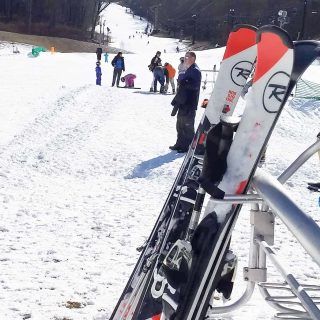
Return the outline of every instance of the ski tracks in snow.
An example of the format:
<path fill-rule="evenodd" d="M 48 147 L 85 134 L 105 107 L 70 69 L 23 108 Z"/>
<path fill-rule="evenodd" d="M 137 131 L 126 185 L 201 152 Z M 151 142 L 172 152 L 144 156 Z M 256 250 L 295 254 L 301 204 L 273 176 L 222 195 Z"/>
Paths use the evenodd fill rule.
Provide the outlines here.
<path fill-rule="evenodd" d="M 130 99 L 131 92 L 121 99 L 115 93 L 114 89 L 89 85 L 85 85 L 72 89 L 68 89 L 55 101 L 44 106 L 41 112 L 7 143 L 1 146 L 0 193 L 0 239 L 4 249 L 0 257 L 2 269 L 1 291 L 6 292 L 5 296 L 0 294 L 0 315 L 4 314 L 7 319 L 19 319 L 30 314 L 33 319 L 45 319 L 47 314 L 55 314 L 55 318 L 89 319 L 89 315 L 105 314 L 106 297 L 115 302 L 124 278 L 128 275 L 137 257 L 136 246 L 143 243 L 146 229 L 150 229 L 163 201 L 159 201 L 159 194 L 165 195 L 172 179 L 172 167 L 156 169 L 160 171 L 143 179 L 124 179 L 133 169 L 126 166 L 129 162 L 134 167 L 154 156 L 153 146 L 143 142 L 144 130 L 136 130 L 137 126 L 144 127 L 146 122 L 152 121 L 152 115 L 143 117 L 143 107 L 139 108 L 134 98 Z M 163 107 L 160 103 L 152 108 L 161 120 L 153 127 L 155 132 L 168 121 L 168 114 L 163 115 Z M 158 186 L 157 174 L 168 175 L 167 184 Z M 146 210 L 146 198 L 150 199 L 150 218 L 138 214 Z M 80 309 L 67 309 L 67 301 L 80 302 Z M 150 180 L 154 180 L 154 191 L 150 190 Z M 141 141 L 141 149 L 136 149 L 136 141 Z M 17 268 L 22 272 L 18 275 L 11 272 Z M 160 206 L 156 210 L 152 207 L 156 202 Z M 153 135 L 153 128 L 148 132 Z M 127 118 L 123 118 L 124 110 Z"/>

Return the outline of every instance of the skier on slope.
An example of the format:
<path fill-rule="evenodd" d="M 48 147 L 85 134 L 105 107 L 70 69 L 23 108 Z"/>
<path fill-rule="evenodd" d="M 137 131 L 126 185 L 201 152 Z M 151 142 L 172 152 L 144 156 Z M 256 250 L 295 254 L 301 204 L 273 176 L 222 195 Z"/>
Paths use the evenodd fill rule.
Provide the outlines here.
<path fill-rule="evenodd" d="M 185 65 L 187 68 L 185 72 L 179 76 L 179 87 L 176 95 L 172 101 L 171 104 L 174 108 L 171 115 L 175 116 L 178 111 L 176 127 L 177 131 L 177 140 L 175 144 L 169 147 L 171 150 L 175 150 L 179 153 L 187 152 L 189 146 L 192 141 L 194 134 L 194 123 L 199 96 L 201 83 L 201 72 L 195 62 L 196 60 L 196 54 L 193 52 L 187 52 L 185 56 Z"/>
<path fill-rule="evenodd" d="M 118 52 L 118 53 L 114 58 L 111 63 L 114 68 L 113 75 L 112 86 L 114 86 L 116 82 L 116 84 L 118 88 L 119 84 L 121 76 L 122 71 L 125 71 L 125 66 L 124 59 L 122 55 L 122 52 Z"/>

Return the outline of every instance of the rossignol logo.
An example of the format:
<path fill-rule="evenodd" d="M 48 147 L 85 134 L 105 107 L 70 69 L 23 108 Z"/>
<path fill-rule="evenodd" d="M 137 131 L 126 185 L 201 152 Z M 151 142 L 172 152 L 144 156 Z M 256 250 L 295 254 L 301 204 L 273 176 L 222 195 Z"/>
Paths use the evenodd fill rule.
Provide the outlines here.
<path fill-rule="evenodd" d="M 231 78 L 234 83 L 239 86 L 244 86 L 251 72 L 253 65 L 251 62 L 247 61 L 241 61 L 234 65 L 231 71 Z"/>
<path fill-rule="evenodd" d="M 263 106 L 266 111 L 270 113 L 277 113 L 281 104 L 284 99 L 287 89 L 287 87 L 289 83 L 290 77 L 287 73 L 281 71 L 276 73 L 269 79 L 269 80 L 264 90 L 263 97 Z"/>

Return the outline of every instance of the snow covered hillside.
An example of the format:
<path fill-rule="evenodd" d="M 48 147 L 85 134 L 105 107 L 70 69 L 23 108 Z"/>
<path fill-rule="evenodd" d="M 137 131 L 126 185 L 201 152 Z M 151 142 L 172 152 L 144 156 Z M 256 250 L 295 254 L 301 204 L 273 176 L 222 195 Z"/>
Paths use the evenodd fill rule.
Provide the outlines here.
<path fill-rule="evenodd" d="M 9 320 L 31 319 L 36 320 L 100 320 L 108 319 L 137 260 L 138 252 L 134 249 L 146 239 L 165 200 L 183 159 L 183 155 L 178 155 L 167 148 L 176 140 L 175 118 L 170 116 L 172 95 L 151 95 L 144 92 L 149 90 L 152 77 L 147 65 L 157 50 L 164 51 L 161 58 L 177 67 L 181 53 L 174 53 L 179 40 L 148 37 L 136 33 L 144 30 L 147 22 L 134 18 L 118 5 L 111 4 L 105 13 L 116 45 L 134 53 L 125 55 L 126 73 L 137 73 L 136 85 L 143 90 L 128 90 L 111 87 L 112 67 L 102 62 L 102 87 L 95 85 L 95 54 L 74 53 L 66 54 L 41 53 L 38 58 L 28 58 L 27 53 L 31 51 L 31 46 L 18 45 L 21 54 L 12 54 L 12 44 L 0 43 L 0 100 L 0 278 L 0 319 Z M 314 142 L 319 131 L 320 103 L 300 100 L 286 106 L 268 148 L 265 169 L 277 177 L 306 147 Z M 286 264 L 304 282 L 319 283 L 319 270 L 278 220 L 276 228 L 278 247 Z M 306 181 L 320 181 L 319 160 L 315 155 L 286 185 L 302 208 L 319 223 L 319 194 L 306 190 Z M 240 269 L 247 264 L 247 245 L 250 231 L 248 209 L 244 207 L 231 244 L 240 259 L 238 286 L 234 295 L 240 294 L 245 286 Z M 249 305 L 230 315 L 215 318 L 236 320 L 271 319 L 274 313 L 259 297 L 257 293 Z M 224 48 L 197 52 L 197 62 L 201 69 L 212 69 L 214 64 L 219 65 Z M 313 65 L 305 76 L 312 81 L 320 78 L 320 65 Z M 211 89 L 209 85 L 201 94 L 201 99 L 209 97 Z M 198 110 L 197 119 L 201 117 L 203 110 Z"/>

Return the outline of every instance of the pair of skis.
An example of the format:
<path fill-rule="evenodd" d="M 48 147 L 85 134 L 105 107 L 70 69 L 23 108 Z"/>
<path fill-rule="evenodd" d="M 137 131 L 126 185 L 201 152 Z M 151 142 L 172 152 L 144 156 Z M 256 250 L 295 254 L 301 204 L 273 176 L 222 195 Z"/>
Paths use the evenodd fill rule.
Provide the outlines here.
<path fill-rule="evenodd" d="M 238 26 L 230 35 L 215 87 L 194 140 L 171 191 L 133 272 L 111 317 L 112 320 L 129 319 L 204 319 L 207 311 L 212 293 L 219 287 L 232 232 L 242 206 L 233 204 L 215 204 L 214 198 L 223 199 L 225 194 L 239 194 L 246 193 L 263 149 L 267 142 L 291 90 L 297 80 L 318 54 L 317 43 L 304 41 L 294 44 L 283 30 L 273 26 L 259 28 L 256 41 L 256 29 L 249 26 Z M 236 122 L 231 116 L 242 89 L 250 73 L 256 56 L 256 68 L 246 107 L 235 135 Z M 197 154 L 197 150 L 201 149 L 202 135 L 210 123 L 212 128 L 207 135 L 204 161 Z M 205 191 L 211 196 L 202 221 L 198 224 Z M 223 112 L 225 116 L 220 120 Z"/>
<path fill-rule="evenodd" d="M 188 152 L 153 230 L 147 241 L 134 270 L 110 319 L 129 319 L 140 318 L 134 313 L 147 305 L 152 305 L 157 303 L 150 303 L 146 302 L 145 295 L 150 295 L 151 289 L 150 287 L 157 278 L 157 272 L 153 271 L 158 268 L 166 252 L 162 247 L 167 248 L 171 246 L 168 240 L 169 235 L 174 239 L 172 230 L 178 229 L 184 231 L 183 227 L 179 222 L 184 220 L 187 224 L 191 217 L 190 208 L 192 211 L 194 204 L 197 190 L 199 186 L 194 178 L 201 167 L 199 156 L 203 155 L 203 150 L 204 132 L 209 129 L 210 122 L 207 115 L 208 113 L 211 121 L 219 122 L 219 116 L 224 108 L 226 112 L 232 113 L 242 88 L 246 81 L 252 67 L 252 62 L 244 62 L 240 73 L 238 68 L 245 55 L 243 54 L 239 59 L 234 58 L 235 53 L 239 53 L 248 50 L 251 54 L 251 60 L 255 59 L 255 51 L 250 47 L 255 45 L 255 31 L 250 27 L 242 27 L 232 32 L 228 42 L 228 50 L 226 51 L 224 60 L 231 60 L 230 63 L 222 63 L 221 67 L 223 72 L 219 73 L 221 80 L 217 82 L 215 93 L 212 96 L 214 100 L 210 99 L 211 106 L 206 107 L 206 113 L 201 122 Z M 229 87 L 217 84 L 226 81 L 225 74 L 230 74 L 233 64 L 235 67 L 233 78 L 237 81 L 231 82 Z M 142 318 L 151 318 L 154 314 L 155 310 L 154 306 L 146 310 L 141 310 Z M 140 286 L 143 281 L 147 283 L 145 292 L 138 292 Z M 249 34 L 251 41 L 246 48 L 241 39 L 248 39 Z M 162 306 L 160 301 L 157 310 L 161 313 Z M 179 238 L 177 235 L 173 242 Z M 178 228 L 173 228 L 174 224 Z M 209 109 L 213 107 L 214 111 Z M 228 102 L 228 106 L 224 105 Z M 151 301 L 154 299 L 149 297 Z M 193 188 L 189 186 L 192 184 Z M 144 316 L 147 314 L 151 316 Z"/>

